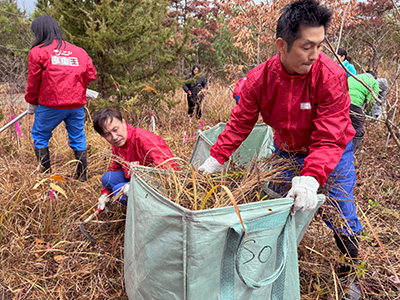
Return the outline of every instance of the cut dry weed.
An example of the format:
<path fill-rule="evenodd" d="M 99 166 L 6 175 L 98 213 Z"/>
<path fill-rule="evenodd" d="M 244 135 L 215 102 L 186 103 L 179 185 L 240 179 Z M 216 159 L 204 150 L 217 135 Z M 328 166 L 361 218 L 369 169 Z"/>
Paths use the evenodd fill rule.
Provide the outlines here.
<path fill-rule="evenodd" d="M 50 145 L 53 174 L 40 174 L 34 153 L 30 133 L 34 117 L 27 116 L 18 123 L 22 133 L 20 138 L 14 127 L 0 133 L 0 299 L 127 299 L 124 286 L 123 267 L 124 226 L 125 212 L 118 203 L 112 202 L 108 209 L 85 227 L 99 242 L 94 245 L 87 241 L 79 230 L 79 226 L 85 218 L 95 211 L 101 188 L 101 176 L 107 171 L 111 158 L 110 146 L 87 124 L 86 131 L 88 146 L 88 180 L 85 185 L 71 178 L 74 165 L 73 151 L 69 148 L 66 132 L 62 125 L 54 130 Z M 361 236 L 360 249 L 362 260 L 355 270 L 358 274 L 365 299 L 399 299 L 400 249 L 399 219 L 400 197 L 400 157 L 397 149 L 392 142 L 385 151 L 386 133 L 384 126 L 376 123 L 368 123 L 363 154 L 356 158 L 357 181 L 355 196 L 360 209 L 359 214 L 364 230 Z M 310 226 L 299 248 L 299 262 L 302 299 L 339 299 L 347 287 L 338 276 L 339 265 L 346 261 L 335 246 L 332 232 L 323 223 L 318 213 Z M 224 188 L 218 188 L 205 202 L 205 197 L 212 187 L 224 185 L 230 187 L 238 204 L 244 203 L 257 194 L 268 174 L 253 167 L 252 171 L 241 174 L 240 180 L 234 177 L 241 172 L 235 171 L 219 178 L 198 174 L 196 170 L 186 169 L 163 186 L 169 198 L 192 209 L 203 209 L 227 204 L 229 199 Z M 187 115 L 184 94 L 179 92 L 177 98 L 184 100 L 166 116 L 156 115 L 156 133 L 164 138 L 175 156 L 188 162 L 194 147 L 196 135 L 201 125 L 201 120 L 193 120 L 191 124 Z M 203 130 L 229 118 L 229 111 L 235 104 L 226 86 L 219 89 L 212 89 L 205 102 Z M 4 125 L 11 114 L 17 115 L 24 110 L 25 105 L 7 105 L 7 99 L 2 99 L 2 111 L 4 118 L 0 125 Z M 151 123 L 148 118 L 135 125 L 152 131 Z M 189 139 L 184 143 L 184 131 Z"/>

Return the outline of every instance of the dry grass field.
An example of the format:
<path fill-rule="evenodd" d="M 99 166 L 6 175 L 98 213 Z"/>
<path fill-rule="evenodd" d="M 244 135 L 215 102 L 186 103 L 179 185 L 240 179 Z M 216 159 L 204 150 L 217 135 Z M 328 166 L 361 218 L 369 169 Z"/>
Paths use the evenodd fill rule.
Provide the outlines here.
<path fill-rule="evenodd" d="M 0 134 L 0 299 L 56 299 L 60 300 L 73 299 L 127 299 L 123 274 L 125 217 L 124 209 L 116 202 L 110 203 L 108 209 L 85 227 L 97 240 L 97 244 L 92 244 L 80 233 L 79 226 L 86 217 L 95 211 L 101 190 L 101 176 L 108 168 L 111 158 L 110 146 L 93 129 L 90 123 L 90 116 L 87 110 L 86 134 L 88 145 L 88 181 L 84 184 L 71 179 L 74 164 L 73 151 L 69 148 L 66 131 L 62 125 L 55 129 L 50 145 L 53 176 L 41 174 L 35 157 L 30 132 L 34 118 L 28 115 L 18 123 L 22 136 L 20 137 L 13 126 Z M 359 216 L 364 227 L 360 244 L 362 262 L 357 269 L 365 299 L 400 299 L 400 153 L 393 141 L 385 148 L 387 131 L 384 125 L 369 121 L 367 125 L 364 147 L 365 152 L 356 157 L 357 183 L 355 191 Z M 344 286 L 336 274 L 340 264 L 343 259 L 335 245 L 333 235 L 317 214 L 299 247 L 299 259 L 302 299 L 340 299 Z M 194 146 L 193 135 L 200 127 L 202 121 L 195 121 L 190 125 L 186 112 L 186 102 L 183 94 L 180 90 L 175 97 L 183 101 L 176 107 L 168 111 L 168 117 L 155 112 L 156 124 L 156 133 L 163 137 L 176 157 L 189 161 Z M 234 102 L 227 87 L 215 86 L 210 88 L 204 104 L 203 129 L 227 121 Z M 25 110 L 25 104 L 15 101 L 16 97 L 12 95 L 2 95 L 0 108 L 4 117 L 0 122 L 0 127 L 6 124 L 12 114 L 16 116 Z M 133 125 L 152 131 L 149 114 Z M 183 143 L 185 131 L 188 138 L 187 143 Z"/>

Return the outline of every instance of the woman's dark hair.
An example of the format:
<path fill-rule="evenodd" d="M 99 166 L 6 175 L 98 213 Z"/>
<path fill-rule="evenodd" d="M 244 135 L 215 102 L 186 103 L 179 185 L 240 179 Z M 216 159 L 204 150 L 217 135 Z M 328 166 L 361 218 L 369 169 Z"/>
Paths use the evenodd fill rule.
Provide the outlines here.
<path fill-rule="evenodd" d="M 49 46 L 55 38 L 57 41 L 57 45 L 56 49 L 60 49 L 64 41 L 61 31 L 58 25 L 56 20 L 49 16 L 46 15 L 37 17 L 31 24 L 31 29 L 35 36 L 35 40 L 33 44 L 32 48 L 36 46 L 41 45 L 40 47 Z"/>
<path fill-rule="evenodd" d="M 341 56 L 345 56 L 346 61 L 347 59 L 347 51 L 345 49 L 341 48 L 339 48 L 337 52 L 338 55 Z"/>
<path fill-rule="evenodd" d="M 343 56 L 345 57 L 345 61 L 346 59 L 350 64 L 352 60 L 350 56 L 348 56 L 347 51 L 345 49 L 341 48 L 339 48 L 337 52 L 337 53 L 339 56 Z"/>
<path fill-rule="evenodd" d="M 201 68 L 198 64 L 194 64 L 196 65 L 193 65 L 192 70 L 192 74 L 193 72 L 197 67 L 200 74 L 201 71 Z"/>
<path fill-rule="evenodd" d="M 122 122 L 122 116 L 119 110 L 112 108 L 106 108 L 100 110 L 96 112 L 93 118 L 93 124 L 95 131 L 99 133 L 101 135 L 103 135 L 104 131 L 104 127 L 105 123 L 109 120 L 111 121 L 115 118 Z"/>
<path fill-rule="evenodd" d="M 373 79 L 377 79 L 377 75 L 375 71 L 371 70 L 369 70 L 365 72 L 370 74 L 375 78 Z"/>
<path fill-rule="evenodd" d="M 324 26 L 325 33 L 331 22 L 332 12 L 326 7 L 313 0 L 298 0 L 289 4 L 284 8 L 283 12 L 278 21 L 276 32 L 276 38 L 281 38 L 287 42 L 288 47 L 287 51 L 289 52 L 295 40 L 301 38 L 301 34 L 300 30 L 301 26 L 312 27 Z"/>

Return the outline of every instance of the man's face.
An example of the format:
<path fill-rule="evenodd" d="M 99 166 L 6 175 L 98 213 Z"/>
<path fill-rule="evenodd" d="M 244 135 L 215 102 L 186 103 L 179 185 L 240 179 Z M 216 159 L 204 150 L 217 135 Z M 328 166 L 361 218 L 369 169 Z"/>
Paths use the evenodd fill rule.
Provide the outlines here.
<path fill-rule="evenodd" d="M 112 145 L 117 147 L 121 147 L 126 144 L 127 136 L 127 128 L 125 120 L 122 120 L 122 122 L 116 118 L 112 118 L 107 120 L 104 125 L 103 132 L 102 136 Z"/>
<path fill-rule="evenodd" d="M 280 58 L 284 71 L 289 75 L 306 74 L 318 58 L 323 46 L 322 44 L 325 38 L 325 31 L 323 26 L 318 27 L 300 27 L 300 32 L 301 36 L 299 39 L 295 40 L 289 52 L 287 50 L 287 42 L 280 38 L 277 39 L 277 47 L 280 54 Z"/>
<path fill-rule="evenodd" d="M 193 74 L 196 75 L 199 73 L 199 69 L 198 68 L 194 68 L 193 70 Z"/>

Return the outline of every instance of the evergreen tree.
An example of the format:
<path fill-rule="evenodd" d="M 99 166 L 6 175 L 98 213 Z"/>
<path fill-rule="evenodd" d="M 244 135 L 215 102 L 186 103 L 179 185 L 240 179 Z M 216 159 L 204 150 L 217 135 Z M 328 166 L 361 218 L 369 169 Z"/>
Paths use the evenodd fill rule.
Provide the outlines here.
<path fill-rule="evenodd" d="M 14 93 L 19 92 L 23 92 L 25 88 L 27 71 L 27 58 L 30 47 L 32 35 L 28 23 L 25 19 L 25 14 L 17 8 L 15 1 L 9 0 L 4 1 L 0 1 L 0 81 L 0 85 L 3 85 L 3 88 L 12 89 L 10 92 Z"/>
<path fill-rule="evenodd" d="M 37 6 L 50 14 L 58 21 L 66 40 L 85 49 L 92 58 L 98 72 L 98 78 L 94 83 L 94 88 L 104 96 L 118 95 L 120 106 L 129 104 L 138 114 L 143 110 L 143 105 L 153 109 L 159 108 L 160 101 L 164 101 L 172 107 L 175 103 L 165 96 L 182 84 L 182 80 L 176 76 L 174 71 L 177 61 L 177 56 L 184 51 L 184 39 L 178 40 L 172 27 L 164 26 L 167 21 L 168 0 L 129 0 L 125 1 L 107 0 L 97 1 L 85 0 L 52 0 L 39 2 Z M 117 85 L 119 91 L 115 90 Z"/>

